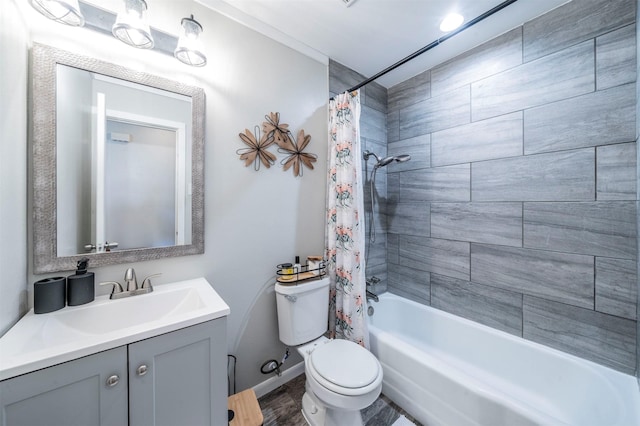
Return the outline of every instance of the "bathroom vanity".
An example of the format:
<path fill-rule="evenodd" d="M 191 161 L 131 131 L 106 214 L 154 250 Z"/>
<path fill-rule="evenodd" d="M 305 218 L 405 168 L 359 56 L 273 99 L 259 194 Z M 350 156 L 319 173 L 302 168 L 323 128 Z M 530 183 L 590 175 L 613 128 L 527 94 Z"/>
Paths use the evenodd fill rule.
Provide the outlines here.
<path fill-rule="evenodd" d="M 0 425 L 170 425 L 227 425 L 226 317 L 230 309 L 205 280 L 201 279 L 158 285 L 153 293 L 120 300 L 111 300 L 104 295 L 90 304 L 68 308 L 48 314 L 36 315 L 31 311 L 0 339 L 0 390 L 1 402 Z"/>

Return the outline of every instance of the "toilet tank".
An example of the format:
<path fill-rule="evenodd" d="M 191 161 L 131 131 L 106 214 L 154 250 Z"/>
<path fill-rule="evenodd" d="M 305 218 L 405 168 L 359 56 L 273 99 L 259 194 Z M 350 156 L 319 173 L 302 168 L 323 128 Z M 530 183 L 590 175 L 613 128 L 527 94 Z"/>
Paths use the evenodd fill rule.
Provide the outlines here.
<path fill-rule="evenodd" d="M 276 283 L 275 287 L 276 295 L 279 332 L 280 341 L 287 345 L 296 346 L 310 341 L 324 334 L 328 328 L 329 290 L 329 277 L 317 280 L 302 282 L 298 284 L 284 284 Z"/>

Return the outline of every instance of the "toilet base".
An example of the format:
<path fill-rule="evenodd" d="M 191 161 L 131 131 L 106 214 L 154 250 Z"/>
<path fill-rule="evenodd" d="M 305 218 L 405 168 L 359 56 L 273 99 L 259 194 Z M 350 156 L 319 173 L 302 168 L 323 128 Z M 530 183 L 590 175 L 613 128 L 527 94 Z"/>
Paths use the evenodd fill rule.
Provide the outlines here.
<path fill-rule="evenodd" d="M 302 400 L 302 413 L 305 419 L 310 426 L 363 426 L 362 418 L 359 410 L 337 410 L 329 408 L 322 404 L 313 393 L 308 390 L 304 393 Z"/>
<path fill-rule="evenodd" d="M 326 408 L 320 404 L 318 404 L 316 398 L 310 396 L 309 392 L 305 392 L 302 399 L 302 413 L 305 419 L 310 426 L 323 426 L 324 424 L 326 413 Z"/>

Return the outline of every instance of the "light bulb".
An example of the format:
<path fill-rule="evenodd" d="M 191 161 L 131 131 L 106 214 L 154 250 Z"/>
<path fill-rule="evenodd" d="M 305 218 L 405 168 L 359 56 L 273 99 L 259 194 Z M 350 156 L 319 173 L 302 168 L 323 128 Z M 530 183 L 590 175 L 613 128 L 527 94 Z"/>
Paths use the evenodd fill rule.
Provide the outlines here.
<path fill-rule="evenodd" d="M 188 65 L 200 67 L 206 65 L 207 59 L 202 48 L 202 43 L 199 36 L 202 31 L 202 26 L 192 16 L 189 18 L 183 18 L 181 22 L 182 28 L 179 40 L 176 48 L 174 52 L 175 57 L 182 62 Z"/>
<path fill-rule="evenodd" d="M 455 13 L 450 13 L 443 19 L 440 25 L 440 30 L 444 32 L 449 32 L 461 26 L 464 21 L 464 17 L 462 15 Z"/>
<path fill-rule="evenodd" d="M 80 10 L 78 0 L 31 0 L 31 3 L 34 8 L 44 16 L 57 22 L 72 26 L 84 26 L 84 18 Z"/>
<path fill-rule="evenodd" d="M 147 3 L 143 0 L 124 0 L 124 9 L 118 13 L 115 23 L 112 28 L 112 32 L 114 36 L 125 43 L 135 47 L 149 49 L 154 46 L 154 42 L 150 32 L 150 28 L 146 19 Z"/>

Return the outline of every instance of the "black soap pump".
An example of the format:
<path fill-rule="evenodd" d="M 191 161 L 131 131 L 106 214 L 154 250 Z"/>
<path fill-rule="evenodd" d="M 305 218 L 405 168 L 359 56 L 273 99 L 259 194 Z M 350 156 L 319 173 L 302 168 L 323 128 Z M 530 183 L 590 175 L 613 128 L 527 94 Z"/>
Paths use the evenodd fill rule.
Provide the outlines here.
<path fill-rule="evenodd" d="M 88 303 L 94 300 L 95 296 L 94 276 L 94 272 L 87 272 L 89 258 L 83 258 L 77 262 L 77 269 L 75 275 L 71 275 L 67 277 L 67 305 L 70 306 L 80 305 Z"/>

